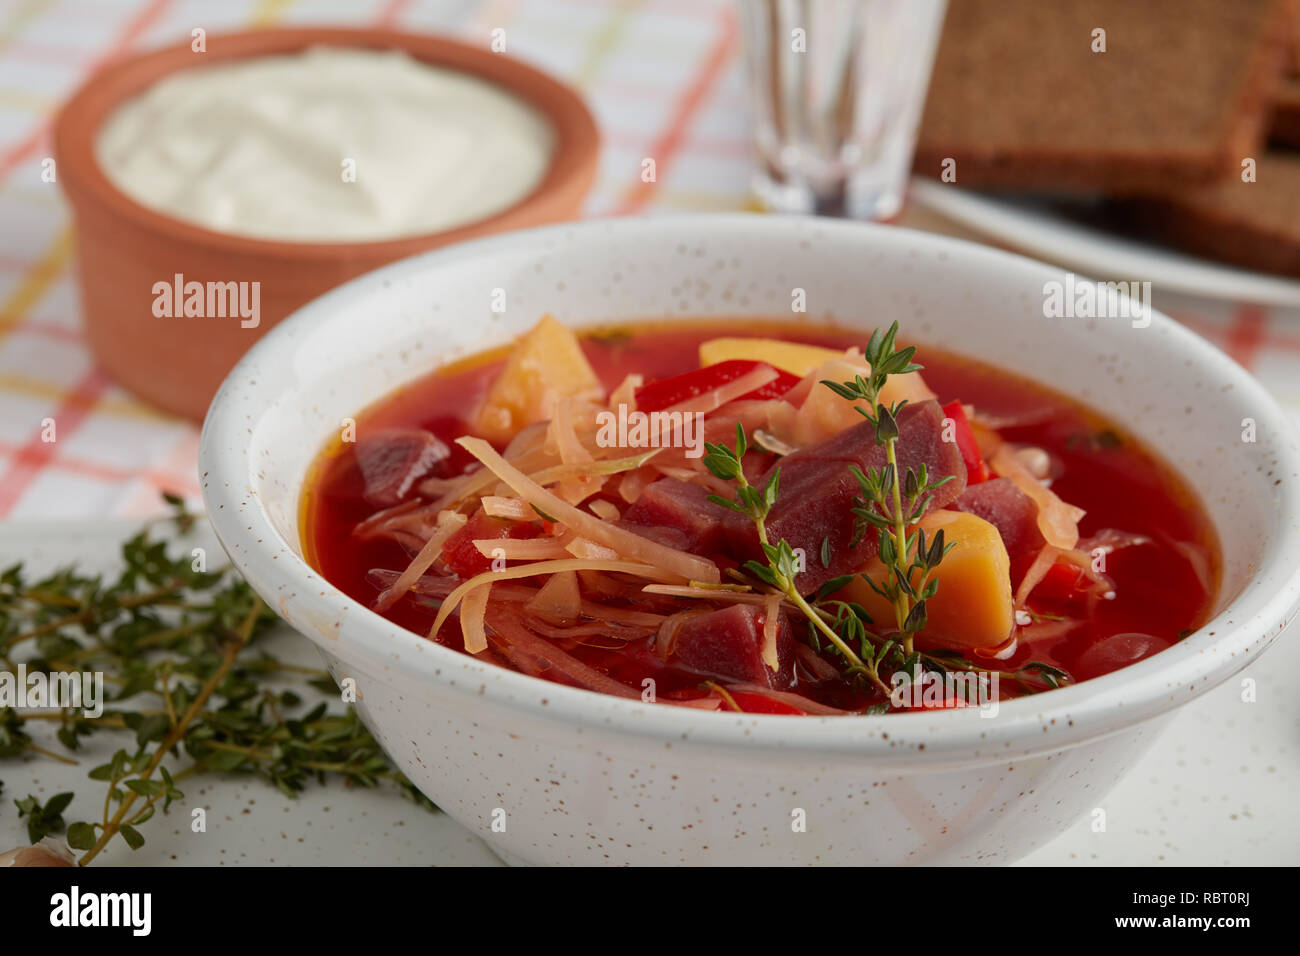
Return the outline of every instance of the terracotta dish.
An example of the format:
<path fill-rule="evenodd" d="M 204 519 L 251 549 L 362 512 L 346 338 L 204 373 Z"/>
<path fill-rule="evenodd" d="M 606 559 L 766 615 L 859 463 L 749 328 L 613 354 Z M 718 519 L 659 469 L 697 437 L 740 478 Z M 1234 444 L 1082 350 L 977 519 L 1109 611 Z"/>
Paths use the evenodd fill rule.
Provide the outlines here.
<path fill-rule="evenodd" d="M 93 76 L 61 110 L 53 130 L 58 174 L 73 208 L 81 293 L 88 337 L 100 363 L 123 384 L 162 409 L 195 419 L 201 418 L 219 384 L 240 357 L 270 326 L 332 287 L 390 261 L 465 239 L 573 218 L 594 177 L 599 139 L 591 113 L 573 90 L 533 68 L 505 56 L 438 37 L 369 29 L 312 28 L 260 31 L 208 37 L 206 53 L 194 53 L 188 44 L 118 60 Z M 400 49 L 418 60 L 472 74 L 506 88 L 548 117 L 555 130 L 552 162 L 540 185 L 518 203 L 488 218 L 441 232 L 382 241 L 307 243 L 247 238 L 206 229 L 148 209 L 113 186 L 95 160 L 95 140 L 102 123 L 122 103 L 175 71 L 253 57 L 294 52 L 313 46 Z M 260 282 L 260 313 L 256 327 L 245 327 L 239 318 L 155 317 L 155 283 L 171 283 L 178 273 L 188 282 Z"/>

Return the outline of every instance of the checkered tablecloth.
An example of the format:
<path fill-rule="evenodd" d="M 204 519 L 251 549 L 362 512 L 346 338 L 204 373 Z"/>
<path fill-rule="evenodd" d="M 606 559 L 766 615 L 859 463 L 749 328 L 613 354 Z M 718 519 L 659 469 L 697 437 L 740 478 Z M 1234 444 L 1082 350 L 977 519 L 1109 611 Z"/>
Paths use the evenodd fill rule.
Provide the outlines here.
<path fill-rule="evenodd" d="M 84 339 L 73 269 L 69 212 L 57 187 L 41 180 L 42 160 L 50 154 L 49 129 L 56 107 L 104 60 L 125 51 L 186 40 L 195 26 L 214 32 L 283 23 L 365 23 L 441 32 L 486 46 L 494 28 L 506 28 L 511 53 L 569 80 L 589 99 L 604 137 L 599 177 L 585 212 L 595 216 L 645 211 L 726 210 L 745 207 L 750 159 L 734 0 L 0 0 L 0 519 L 149 515 L 158 509 L 160 488 L 196 497 L 197 427 L 158 414 L 116 385 L 96 366 Z M 1159 294 L 1154 303 L 1215 342 L 1256 373 L 1284 404 L 1300 416 L 1300 312 Z M 644 155 L 657 158 L 657 183 L 641 183 L 638 164 Z M 956 231 L 913 212 L 913 224 Z M 47 419 L 55 421 L 55 442 L 48 441 Z"/>

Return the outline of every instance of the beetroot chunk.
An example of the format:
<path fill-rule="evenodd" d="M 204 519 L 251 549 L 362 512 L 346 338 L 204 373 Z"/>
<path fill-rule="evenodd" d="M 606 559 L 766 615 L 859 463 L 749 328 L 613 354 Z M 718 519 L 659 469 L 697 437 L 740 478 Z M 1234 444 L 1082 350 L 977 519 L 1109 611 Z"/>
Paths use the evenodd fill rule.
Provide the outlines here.
<path fill-rule="evenodd" d="M 729 516 L 734 513 L 708 500 L 708 493 L 702 486 L 666 476 L 648 485 L 637 500 L 623 515 L 623 522 L 632 530 L 674 547 L 699 554 L 715 553 L 721 548 L 725 528 L 730 521 Z"/>
<path fill-rule="evenodd" d="M 355 449 L 356 462 L 363 481 L 363 495 L 368 502 L 379 507 L 389 507 L 402 501 L 416 483 L 451 455 L 448 446 L 430 432 L 420 429 L 389 429 L 360 438 Z"/>
<path fill-rule="evenodd" d="M 852 510 L 861 490 L 849 467 L 856 464 L 864 473 L 886 466 L 886 448 L 875 444 L 873 426 L 866 420 L 821 442 L 788 455 L 772 467 L 780 470 L 778 500 L 766 519 L 769 541 L 786 540 L 792 548 L 804 550 L 805 570 L 795 580 L 801 593 L 811 593 L 830 578 L 856 571 L 878 551 L 877 535 L 870 530 L 855 546 L 852 542 L 855 520 Z M 943 410 L 933 400 L 906 405 L 898 416 L 899 436 L 896 447 L 900 474 L 925 465 L 932 483 L 947 475 L 953 478 L 934 491 L 927 510 L 942 509 L 966 489 L 966 470 L 958 447 L 942 439 Z M 732 546 L 750 558 L 763 560 L 754 534 L 732 537 Z M 772 476 L 771 470 L 758 482 L 761 488 Z M 829 561 L 822 563 L 824 540 Z"/>
<path fill-rule="evenodd" d="M 1013 589 L 1017 588 L 1046 542 L 1037 524 L 1038 506 L 1008 478 L 1004 477 L 969 486 L 954 503 L 955 509 L 977 515 L 997 527 L 1010 558 L 1010 575 Z"/>
<path fill-rule="evenodd" d="M 683 669 L 714 678 L 756 683 L 776 689 L 789 688 L 793 682 L 793 638 L 788 620 L 782 615 L 777 638 L 779 669 L 774 672 L 762 660 L 764 609 L 753 605 L 736 604 L 730 607 L 698 616 L 682 624 L 670 662 Z"/>

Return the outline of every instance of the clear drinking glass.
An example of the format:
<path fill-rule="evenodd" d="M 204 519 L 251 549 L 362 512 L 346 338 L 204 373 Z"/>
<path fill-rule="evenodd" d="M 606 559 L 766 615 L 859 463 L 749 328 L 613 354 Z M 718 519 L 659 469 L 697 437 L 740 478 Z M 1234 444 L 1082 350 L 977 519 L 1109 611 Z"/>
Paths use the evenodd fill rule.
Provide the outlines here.
<path fill-rule="evenodd" d="M 758 163 L 753 186 L 760 200 L 773 210 L 880 220 L 891 219 L 901 208 L 947 0 L 739 0 Z"/>

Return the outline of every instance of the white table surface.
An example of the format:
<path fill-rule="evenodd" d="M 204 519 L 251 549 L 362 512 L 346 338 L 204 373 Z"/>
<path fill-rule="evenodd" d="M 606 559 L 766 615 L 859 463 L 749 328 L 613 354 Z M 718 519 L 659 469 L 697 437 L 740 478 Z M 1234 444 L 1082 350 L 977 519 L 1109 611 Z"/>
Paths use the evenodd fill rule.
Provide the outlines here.
<path fill-rule="evenodd" d="M 1183 707 L 1150 754 L 1104 800 L 1107 830 L 1096 833 L 1085 819 L 1021 862 L 1033 865 L 1267 865 L 1300 863 L 1300 816 L 1294 812 L 1300 784 L 1300 699 L 1291 677 L 1300 671 L 1300 642 L 1291 631 L 1245 673 Z M 485 843 L 445 816 L 420 809 L 391 789 L 365 790 L 312 785 L 296 799 L 288 799 L 262 780 L 232 776 L 192 778 L 181 785 L 187 799 L 140 827 L 147 843 L 134 853 L 118 840 L 99 857 L 104 863 L 128 865 L 384 865 L 500 865 Z M 70 789 L 79 795 L 63 816 L 69 821 L 99 818 L 104 785 L 88 779 L 85 771 L 107 759 L 122 740 L 106 733 L 70 767 L 38 755 L 19 761 L 0 761 L 0 850 L 28 842 L 13 802 L 31 793 L 43 800 Z M 92 523 L 0 523 L 0 568 L 22 559 L 33 573 L 72 563 L 109 573 L 115 568 L 119 544 L 137 528 L 127 520 Z M 272 638 L 272 653 L 312 667 L 319 663 L 313 646 L 286 626 Z M 190 810 L 197 805 L 207 808 L 207 833 L 190 832 Z M 1255 680 L 1255 703 L 1243 703 L 1241 677 Z M 205 527 L 199 543 L 216 547 Z"/>

